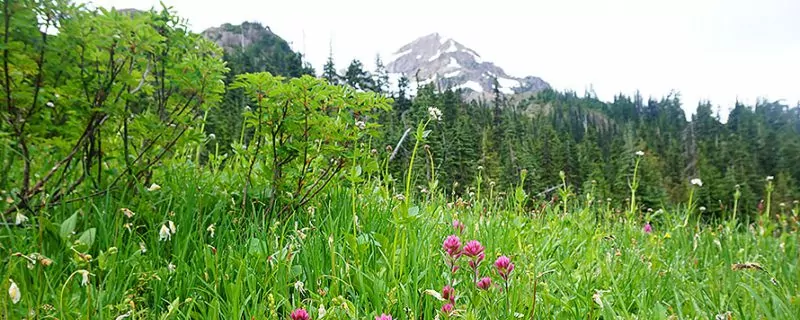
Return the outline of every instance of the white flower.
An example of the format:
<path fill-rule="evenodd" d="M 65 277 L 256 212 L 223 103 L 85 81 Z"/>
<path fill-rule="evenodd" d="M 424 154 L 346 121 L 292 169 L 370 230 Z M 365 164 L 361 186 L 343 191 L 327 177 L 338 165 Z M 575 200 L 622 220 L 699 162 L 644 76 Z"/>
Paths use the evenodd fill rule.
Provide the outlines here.
<path fill-rule="evenodd" d="M 702 183 L 701 179 L 697 178 L 694 178 L 689 182 L 693 185 L 695 185 L 699 187 L 702 187 L 703 183 Z"/>
<path fill-rule="evenodd" d="M 592 298 L 595 303 L 602 309 L 604 306 L 602 299 L 602 296 L 603 292 L 601 291 L 597 291 L 593 294 Z"/>
<path fill-rule="evenodd" d="M 121 210 L 126 217 L 128 218 L 132 218 L 135 214 L 134 212 L 127 208 L 122 208 Z"/>
<path fill-rule="evenodd" d="M 206 230 L 210 233 L 210 237 L 213 238 L 215 234 L 215 226 L 213 223 L 209 225 Z"/>
<path fill-rule="evenodd" d="M 164 224 L 163 223 L 161 229 L 160 227 L 159 236 L 159 241 L 167 241 L 171 239 L 171 236 L 170 229 Z"/>
<path fill-rule="evenodd" d="M 429 115 L 431 120 L 441 121 L 442 119 L 442 114 L 441 110 L 435 107 L 429 107 L 428 109 Z"/>
<path fill-rule="evenodd" d="M 637 156 L 644 156 L 644 152 L 640 150 L 638 151 L 636 151 L 635 154 Z"/>
<path fill-rule="evenodd" d="M 772 181 L 774 180 L 774 176 L 767 176 L 766 179 L 766 181 Z"/>
<path fill-rule="evenodd" d="M 52 101 L 48 101 L 46 104 L 46 106 L 52 108 L 54 107 L 54 103 Z"/>
<path fill-rule="evenodd" d="M 214 140 L 216 139 L 216 135 L 213 133 L 212 133 L 208 135 L 208 139 L 210 140 Z"/>
<path fill-rule="evenodd" d="M 60 98 L 60 95 L 57 93 L 55 93 L 54 96 L 56 99 Z"/>
<path fill-rule="evenodd" d="M 700 206 L 699 209 L 701 212 L 704 211 L 706 211 L 707 208 L 704 206 Z"/>
<path fill-rule="evenodd" d="M 89 275 L 90 275 L 89 271 L 85 270 L 80 270 L 76 271 L 82 276 L 81 283 L 82 286 L 85 286 L 89 284 Z"/>
<path fill-rule="evenodd" d="M 15 218 L 15 225 L 20 225 L 28 221 L 29 220 L 28 217 L 23 214 L 19 212 L 17 212 Z"/>
<path fill-rule="evenodd" d="M 170 220 L 168 220 L 168 224 L 170 232 L 173 234 L 177 233 L 176 232 L 176 227 L 174 223 Z"/>
<path fill-rule="evenodd" d="M 170 262 L 167 267 L 167 268 L 170 273 L 174 273 L 176 269 L 176 266 L 174 264 Z"/>
<path fill-rule="evenodd" d="M 357 121 L 356 120 L 355 125 L 358 129 L 363 130 L 366 128 L 366 125 L 364 121 Z"/>
<path fill-rule="evenodd" d="M 249 112 L 251 111 L 251 107 L 248 105 L 246 106 L 245 107 L 245 112 Z"/>
<path fill-rule="evenodd" d="M 17 304 L 21 299 L 21 293 L 19 288 L 15 282 L 9 278 L 10 284 L 8 291 L 10 297 L 13 304 Z"/>
<path fill-rule="evenodd" d="M 118 316 L 118 317 L 115 318 L 115 320 L 122 320 L 127 318 L 130 317 L 131 313 L 131 311 L 128 311 L 128 312 Z"/>
<path fill-rule="evenodd" d="M 146 246 L 144 242 L 140 242 L 139 244 L 140 248 L 140 252 L 143 254 L 147 252 L 147 250 Z"/>
<path fill-rule="evenodd" d="M 294 288 L 301 294 L 305 292 L 304 285 L 305 284 L 301 281 L 298 281 L 294 283 Z"/>
<path fill-rule="evenodd" d="M 161 189 L 161 188 L 158 184 L 154 183 L 149 187 L 148 188 L 147 190 L 153 192 L 151 191 L 156 191 Z"/>
<path fill-rule="evenodd" d="M 318 309 L 318 318 L 323 318 L 327 313 L 326 309 L 325 309 L 324 305 L 320 304 L 319 308 Z"/>
<path fill-rule="evenodd" d="M 396 194 L 395 197 L 395 199 L 399 201 L 403 201 L 405 200 L 405 196 L 402 194 Z"/>

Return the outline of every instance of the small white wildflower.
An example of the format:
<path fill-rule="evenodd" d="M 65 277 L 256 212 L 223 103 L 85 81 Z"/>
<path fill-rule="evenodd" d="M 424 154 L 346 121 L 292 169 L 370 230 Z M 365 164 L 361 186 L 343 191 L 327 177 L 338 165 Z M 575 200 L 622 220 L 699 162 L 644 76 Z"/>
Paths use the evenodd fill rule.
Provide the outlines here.
<path fill-rule="evenodd" d="M 156 191 L 161 189 L 161 188 L 158 184 L 154 183 L 149 187 L 148 188 L 147 190 L 153 192 L 151 191 Z"/>
<path fill-rule="evenodd" d="M 28 217 L 23 214 L 19 212 L 17 212 L 15 216 L 15 225 L 20 225 L 28 221 L 29 219 Z"/>
<path fill-rule="evenodd" d="M 167 226 L 166 224 L 162 224 L 162 227 L 160 228 L 159 235 L 159 241 L 168 241 L 171 239 L 171 235 L 170 230 Z"/>
<path fill-rule="evenodd" d="M 126 217 L 128 218 L 132 218 L 135 214 L 134 212 L 127 208 L 122 208 L 121 210 Z"/>
<path fill-rule="evenodd" d="M 301 281 L 296 281 L 294 284 L 294 288 L 300 293 L 302 294 L 305 293 L 304 283 Z"/>
<path fill-rule="evenodd" d="M 327 312 L 323 304 L 320 304 L 319 308 L 318 309 L 318 318 L 324 318 L 327 313 Z"/>
<path fill-rule="evenodd" d="M 57 93 L 55 93 L 54 96 L 56 99 L 60 98 L 60 95 Z"/>
<path fill-rule="evenodd" d="M 431 120 L 441 121 L 442 119 L 442 114 L 441 110 L 435 107 L 429 107 L 428 110 L 429 115 Z"/>
<path fill-rule="evenodd" d="M 403 201 L 405 200 L 405 196 L 402 194 L 397 194 L 396 196 L 395 194 L 395 199 L 397 199 L 399 201 Z"/>
<path fill-rule="evenodd" d="M 140 242 L 139 244 L 140 248 L 140 252 L 143 254 L 147 252 L 147 250 L 146 246 L 144 242 Z"/>
<path fill-rule="evenodd" d="M 592 298 L 595 303 L 602 309 L 604 306 L 602 299 L 603 291 L 599 290 L 598 290 L 593 294 Z"/>
<path fill-rule="evenodd" d="M 767 176 L 766 179 L 766 181 L 772 181 L 774 180 L 774 176 Z"/>
<path fill-rule="evenodd" d="M 250 106 L 248 104 L 247 107 L 246 105 L 244 109 L 245 111 L 246 112 L 250 112 L 252 110 Z"/>
<path fill-rule="evenodd" d="M 216 135 L 213 133 L 212 133 L 208 135 L 208 139 L 210 140 L 214 140 L 216 139 Z"/>
<path fill-rule="evenodd" d="M 706 211 L 707 208 L 704 206 L 700 206 L 699 209 L 701 212 Z"/>
<path fill-rule="evenodd" d="M 213 223 L 209 225 L 206 230 L 210 233 L 210 237 L 213 238 L 214 238 L 215 232 L 215 226 Z"/>
<path fill-rule="evenodd" d="M 356 120 L 355 125 L 358 129 L 363 130 L 366 128 L 366 125 L 364 121 L 357 121 Z"/>
<path fill-rule="evenodd" d="M 637 156 L 644 156 L 644 152 L 640 150 L 638 151 L 636 151 L 635 154 Z"/>
<path fill-rule="evenodd" d="M 176 227 L 172 220 L 168 220 L 169 231 L 173 234 L 177 233 L 176 232 Z"/>
<path fill-rule="evenodd" d="M 122 320 L 127 318 L 130 317 L 131 313 L 131 311 L 128 311 L 127 313 L 120 315 L 119 316 L 114 319 L 116 320 Z"/>
<path fill-rule="evenodd" d="M 46 106 L 52 108 L 54 107 L 54 103 L 52 101 L 48 101 L 46 104 Z"/>
<path fill-rule="evenodd" d="M 170 273 L 174 273 L 176 269 L 176 266 L 174 264 L 170 262 L 167 267 L 167 268 Z"/>
<path fill-rule="evenodd" d="M 10 297 L 13 304 L 17 304 L 21 299 L 21 293 L 19 288 L 15 282 L 9 278 L 10 284 L 8 291 Z"/>
<path fill-rule="evenodd" d="M 89 275 L 90 275 L 89 271 L 85 270 L 78 270 L 77 272 L 81 275 L 82 279 L 81 280 L 81 286 L 85 286 L 89 284 Z"/>
<path fill-rule="evenodd" d="M 695 185 L 699 187 L 702 187 L 703 183 L 702 183 L 701 179 L 697 178 L 694 178 L 689 182 L 693 185 Z"/>

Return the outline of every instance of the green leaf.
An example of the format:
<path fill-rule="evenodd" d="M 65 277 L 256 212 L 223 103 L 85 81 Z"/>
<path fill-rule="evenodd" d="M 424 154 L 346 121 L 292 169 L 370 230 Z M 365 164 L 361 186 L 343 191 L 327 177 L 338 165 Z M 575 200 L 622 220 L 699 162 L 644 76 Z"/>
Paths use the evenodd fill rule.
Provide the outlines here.
<path fill-rule="evenodd" d="M 77 220 L 77 212 L 70 216 L 69 218 L 62 222 L 60 229 L 60 235 L 64 240 L 68 239 L 70 235 L 74 232 L 76 226 Z"/>
<path fill-rule="evenodd" d="M 95 240 L 96 232 L 96 228 L 90 228 L 82 233 L 78 241 L 79 241 L 84 244 L 86 244 L 88 248 L 92 248 L 91 247 Z"/>
<path fill-rule="evenodd" d="M 266 243 L 262 240 L 257 238 L 250 238 L 248 242 L 248 253 L 252 255 L 261 256 L 265 255 L 267 247 Z"/>

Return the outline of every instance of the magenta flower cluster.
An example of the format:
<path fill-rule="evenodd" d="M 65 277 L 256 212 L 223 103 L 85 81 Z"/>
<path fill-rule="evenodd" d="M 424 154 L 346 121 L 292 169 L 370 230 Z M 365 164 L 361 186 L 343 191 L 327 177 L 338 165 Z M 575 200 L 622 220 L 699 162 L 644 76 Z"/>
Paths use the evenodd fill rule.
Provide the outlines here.
<path fill-rule="evenodd" d="M 459 268 L 457 262 L 463 256 L 468 259 L 467 263 L 471 270 L 471 276 L 477 288 L 484 291 L 492 288 L 492 278 L 487 276 L 480 277 L 480 265 L 485 259 L 485 248 L 478 240 L 471 240 L 462 246 L 461 239 L 456 234 L 452 234 L 446 237 L 442 245 L 443 250 L 446 254 L 445 263 L 453 276 Z M 455 281 L 451 279 L 450 284 L 443 287 L 441 291 L 441 297 L 446 303 L 441 307 L 441 311 L 449 317 L 455 311 L 456 293 L 453 287 Z M 505 283 L 507 288 L 510 274 L 514 269 L 514 265 L 507 256 L 500 256 L 494 263 L 495 270 Z M 452 224 L 454 230 L 461 234 L 464 230 L 464 224 L 455 219 Z"/>

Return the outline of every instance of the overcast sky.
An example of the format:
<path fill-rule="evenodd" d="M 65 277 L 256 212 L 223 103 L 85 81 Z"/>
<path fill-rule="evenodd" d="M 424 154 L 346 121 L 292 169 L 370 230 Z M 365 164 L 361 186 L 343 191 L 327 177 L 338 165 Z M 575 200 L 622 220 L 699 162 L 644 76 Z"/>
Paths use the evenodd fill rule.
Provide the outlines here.
<path fill-rule="evenodd" d="M 785 99 L 792 107 L 800 101 L 800 0 L 547 0 L 498 0 L 486 1 L 424 0 L 284 0 L 280 1 L 238 0 L 209 1 L 205 0 L 163 0 L 189 21 L 195 32 L 227 22 L 259 21 L 291 43 L 294 49 L 303 52 L 319 73 L 328 55 L 330 41 L 338 68 L 343 68 L 355 57 L 371 67 L 377 52 L 386 57 L 403 45 L 421 36 L 435 32 L 451 38 L 478 52 L 485 60 L 494 62 L 508 73 L 517 76 L 533 75 L 542 77 L 557 89 L 572 89 L 581 94 L 591 86 L 603 100 L 609 100 L 617 93 L 632 93 L 638 89 L 645 96 L 661 97 L 673 90 L 681 92 L 687 112 L 693 113 L 699 100 L 709 99 L 725 113 L 736 99 L 752 103 L 759 97 L 771 100 Z M 145 9 L 160 5 L 157 0 L 93 0 L 95 5 Z"/>

